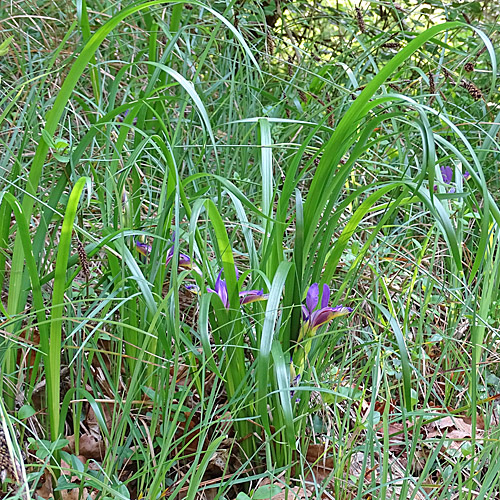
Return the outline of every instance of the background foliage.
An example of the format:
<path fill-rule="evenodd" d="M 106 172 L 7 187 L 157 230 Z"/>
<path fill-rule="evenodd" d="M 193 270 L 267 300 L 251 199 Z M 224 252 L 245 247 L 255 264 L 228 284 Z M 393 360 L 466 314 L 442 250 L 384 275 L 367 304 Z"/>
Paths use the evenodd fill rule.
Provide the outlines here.
<path fill-rule="evenodd" d="M 1 127 L 0 281 L 2 285 L 1 376 L 5 468 L 4 495 L 86 498 L 258 498 L 306 496 L 310 498 L 494 498 L 499 494 L 498 425 L 498 234 L 499 131 L 496 7 L 492 2 L 360 2 L 169 2 L 117 3 L 76 1 L 76 5 L 28 2 L 12 3 L 2 12 L 0 121 Z M 320 293 L 312 307 L 311 296 L 315 282 Z M 151 246 L 140 254 L 137 241 Z"/>

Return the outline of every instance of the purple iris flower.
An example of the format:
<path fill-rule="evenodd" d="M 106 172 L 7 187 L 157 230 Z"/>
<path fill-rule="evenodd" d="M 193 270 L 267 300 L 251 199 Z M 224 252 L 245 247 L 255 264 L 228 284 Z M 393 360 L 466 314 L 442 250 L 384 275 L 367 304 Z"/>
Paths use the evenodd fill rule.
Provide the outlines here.
<path fill-rule="evenodd" d="M 144 256 L 148 257 L 150 254 L 152 250 L 152 246 L 150 245 L 136 240 L 135 242 L 137 251 Z"/>
<path fill-rule="evenodd" d="M 449 166 L 442 166 L 440 168 L 442 179 L 445 184 L 449 185 L 452 183 L 453 177 L 453 169 Z M 466 170 L 463 175 L 463 179 L 466 180 L 470 177 L 470 173 Z M 448 191 L 450 193 L 454 193 L 455 191 L 455 187 L 450 187 Z M 434 184 L 434 192 L 437 192 L 438 186 Z"/>
<path fill-rule="evenodd" d="M 124 113 L 123 115 L 117 115 L 117 121 L 122 122 L 124 121 L 127 116 L 130 112 L 130 109 L 127 109 Z M 132 124 L 135 125 L 137 124 L 137 117 L 134 117 Z M 118 128 L 120 128 L 120 125 L 118 125 Z"/>
<path fill-rule="evenodd" d="M 262 300 L 266 300 L 268 298 L 268 294 L 264 294 L 263 289 L 259 290 L 255 290 L 243 291 L 239 292 L 240 302 L 241 305 L 247 304 L 258 301 Z"/>
<path fill-rule="evenodd" d="M 449 184 L 452 182 L 453 176 L 453 171 L 451 167 L 449 166 L 442 166 L 441 169 L 441 173 L 443 181 L 445 184 Z"/>
<path fill-rule="evenodd" d="M 179 253 L 179 259 L 178 263 L 179 267 L 189 268 L 190 269 L 192 267 L 191 260 L 188 255 L 187 255 L 183 253 Z M 173 257 L 174 253 L 174 248 L 175 247 L 171 246 L 167 253 L 166 264 L 167 265 Z"/>
<path fill-rule="evenodd" d="M 149 256 L 152 250 L 152 246 L 148 244 L 140 242 L 141 241 L 136 241 L 136 250 L 145 257 Z M 192 267 L 191 260 L 188 255 L 179 252 L 179 261 L 178 265 L 182 268 L 191 269 Z M 174 253 L 174 248 L 175 247 L 171 246 L 167 253 L 166 264 L 167 265 L 173 257 Z"/>
<path fill-rule="evenodd" d="M 230 305 L 226 281 L 221 279 L 222 269 L 219 273 L 214 286 L 214 289 L 207 287 L 207 291 L 211 293 L 216 293 L 220 298 L 225 308 L 229 309 Z M 248 304 L 257 301 L 265 300 L 268 298 L 268 294 L 264 294 L 263 290 L 250 290 L 239 292 L 239 297 L 240 305 Z M 239 278 L 239 272 L 235 267 L 237 280 Z"/>
<path fill-rule="evenodd" d="M 319 287 L 318 283 L 314 283 L 310 287 L 307 293 L 306 300 L 306 304 L 302 306 L 303 319 L 290 367 L 292 385 L 298 385 L 300 378 L 305 366 L 305 362 L 310 351 L 315 333 L 320 327 L 335 318 L 346 315 L 352 312 L 352 308 L 339 305 L 332 307 L 328 306 L 330 295 L 330 288 L 325 283 L 323 286 L 323 292 L 320 307 L 317 309 L 319 301 Z"/>
<path fill-rule="evenodd" d="M 225 308 L 229 310 L 229 300 L 227 286 L 226 281 L 221 279 L 222 269 L 219 273 L 217 278 L 215 282 L 214 289 L 207 287 L 207 291 L 211 293 L 216 293 L 220 298 Z"/>
<path fill-rule="evenodd" d="M 341 316 L 346 315 L 352 312 L 352 308 L 340 305 L 329 308 L 328 304 L 330 297 L 330 288 L 325 283 L 323 286 L 323 291 L 321 303 L 321 307 L 315 311 L 319 301 L 319 287 L 318 283 L 312 284 L 307 293 L 306 300 L 306 305 L 302 307 L 303 317 L 304 323 L 302 328 L 313 332 L 323 325 L 335 318 Z"/>

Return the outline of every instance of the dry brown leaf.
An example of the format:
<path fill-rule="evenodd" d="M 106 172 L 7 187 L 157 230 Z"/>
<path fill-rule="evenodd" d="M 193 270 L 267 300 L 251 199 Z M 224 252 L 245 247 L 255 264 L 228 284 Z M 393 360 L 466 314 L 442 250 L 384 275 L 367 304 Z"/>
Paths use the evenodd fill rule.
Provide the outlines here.
<path fill-rule="evenodd" d="M 104 458 L 105 452 L 105 444 L 102 439 L 96 440 L 94 437 L 87 434 L 85 434 L 80 437 L 80 445 L 79 449 L 80 455 L 84 455 L 87 459 L 92 459 L 100 461 Z"/>
<path fill-rule="evenodd" d="M 48 500 L 53 497 L 52 477 L 48 470 L 45 470 L 43 476 L 43 481 L 40 487 L 35 491 L 36 495 L 46 500 Z"/>
<path fill-rule="evenodd" d="M 310 444 L 307 451 L 306 456 L 306 460 L 312 465 L 320 466 L 324 468 L 333 469 L 334 463 L 332 457 L 328 458 L 328 451 L 332 449 L 331 445 L 329 448 L 326 444 Z"/>
<path fill-rule="evenodd" d="M 464 444 L 472 439 L 472 426 L 469 418 L 444 416 L 442 418 L 425 426 L 426 435 L 428 439 L 439 438 L 446 434 L 447 441 L 445 446 L 449 449 L 454 450 L 459 450 Z M 483 439 L 485 431 L 477 427 L 475 439 L 479 441 Z"/>
<path fill-rule="evenodd" d="M 70 466 L 63 460 L 61 460 L 61 471 L 66 477 L 67 481 L 72 483 L 76 485 L 75 488 L 62 490 L 60 492 L 62 500 L 79 500 L 80 496 L 79 477 L 71 474 L 72 471 Z M 82 498 L 88 498 L 88 489 L 83 487 L 82 494 Z M 83 464 L 86 461 L 84 456 L 79 455 L 78 458 Z"/>
<path fill-rule="evenodd" d="M 270 498 L 270 500 L 312 500 L 312 493 L 298 486 L 292 487 L 286 487 L 283 483 L 275 482 L 272 486 L 279 488 L 280 492 Z M 269 478 L 264 478 L 258 485 L 257 489 L 263 486 L 271 485 Z"/>
<path fill-rule="evenodd" d="M 310 444 L 307 451 L 306 459 L 309 464 L 309 471 L 307 475 L 304 479 L 307 484 L 316 484 L 324 482 L 332 473 L 334 466 L 333 458 L 328 457 L 328 453 L 331 448 L 321 444 Z"/>
<path fill-rule="evenodd" d="M 432 438 L 437 436 L 441 436 L 447 431 L 449 436 L 451 432 L 458 431 L 466 437 L 472 437 L 472 425 L 460 417 L 455 417 L 445 416 L 437 420 L 426 425 L 425 428 L 428 438 Z M 477 429 L 476 433 L 482 436 L 483 432 L 481 429 Z"/>
<path fill-rule="evenodd" d="M 75 489 L 62 490 L 60 491 L 62 500 L 79 500 L 79 488 L 73 488 Z M 88 497 L 85 492 L 83 497 L 84 498 Z M 84 487 L 84 493 L 86 490 Z"/>
<path fill-rule="evenodd" d="M 207 474 L 212 476 L 219 475 L 225 472 L 228 466 L 229 454 L 229 450 L 225 449 L 218 449 L 212 456 L 209 461 L 207 468 Z"/>
<path fill-rule="evenodd" d="M 92 459 L 98 461 L 102 461 L 105 454 L 105 444 L 102 439 L 98 439 L 88 434 L 84 434 L 80 436 L 79 447 L 79 457 L 83 456 L 87 460 Z M 68 439 L 69 443 L 63 450 L 71 454 L 76 454 L 75 443 L 75 437 L 74 435 L 65 437 Z"/>
<path fill-rule="evenodd" d="M 459 419 L 454 419 L 448 416 L 446 416 L 436 421 L 435 424 L 438 427 L 442 429 L 450 427 L 455 427 L 455 426 Z"/>
<path fill-rule="evenodd" d="M 184 412 L 185 417 L 186 421 L 182 422 L 178 422 L 177 429 L 175 434 L 175 438 L 178 439 L 184 437 L 187 443 L 186 450 L 187 453 L 196 453 L 198 448 L 199 436 L 200 431 L 194 428 L 199 424 L 199 418 L 197 414 L 193 414 L 191 419 L 191 412 Z M 202 449 L 206 450 L 208 446 L 206 438 Z"/>
<path fill-rule="evenodd" d="M 88 409 L 86 417 L 84 422 L 87 427 L 92 435 L 97 438 L 101 436 L 101 433 L 99 423 L 94 411 L 91 405 L 88 405 Z M 101 403 L 100 408 L 102 412 L 106 425 L 108 431 L 110 432 L 113 424 L 113 412 L 115 404 L 114 401 L 110 403 Z"/>
<path fill-rule="evenodd" d="M 297 486 L 293 488 L 283 488 L 281 492 L 273 496 L 271 500 L 295 500 L 310 499 L 312 498 L 311 493 Z"/>
<path fill-rule="evenodd" d="M 317 484 L 325 481 L 334 470 L 334 459 L 330 456 L 332 448 L 325 445 L 313 444 L 309 446 L 306 456 L 311 468 L 309 473 L 305 480 L 306 485 L 311 484 Z M 373 473 L 378 477 L 380 469 L 377 459 L 373 464 L 370 459 L 366 464 L 362 453 L 357 453 L 352 456 L 347 470 L 343 471 L 346 479 L 346 490 L 348 490 L 350 483 L 355 489 L 357 486 L 351 482 L 351 478 L 355 478 L 354 481 L 370 481 L 365 472 L 369 471 Z M 406 468 L 399 461 L 393 453 L 390 453 L 390 457 L 389 461 L 392 480 L 402 479 L 406 477 Z M 397 498 L 402 487 L 396 482 L 391 486 L 387 490 L 388 497 Z M 424 500 L 424 497 L 419 490 L 415 490 L 414 486 L 410 485 L 409 490 L 415 500 Z"/>

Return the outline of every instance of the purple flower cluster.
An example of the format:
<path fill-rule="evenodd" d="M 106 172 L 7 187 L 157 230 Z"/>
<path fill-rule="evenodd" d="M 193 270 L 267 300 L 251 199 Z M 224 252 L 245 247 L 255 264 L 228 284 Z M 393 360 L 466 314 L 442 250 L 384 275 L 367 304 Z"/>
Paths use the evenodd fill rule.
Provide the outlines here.
<path fill-rule="evenodd" d="M 143 243 L 139 241 L 135 241 L 136 249 L 142 255 L 147 257 L 151 254 L 152 246 L 146 243 Z M 191 269 L 193 267 L 190 259 L 188 255 L 179 252 L 179 267 L 187 269 Z M 174 253 L 174 245 L 167 251 L 166 266 L 170 262 L 173 257 Z"/>
<path fill-rule="evenodd" d="M 225 308 L 229 310 L 229 299 L 226 281 L 221 278 L 222 271 L 220 271 L 216 280 L 214 287 L 214 289 L 207 287 L 207 291 L 211 293 L 216 293 L 220 298 Z M 265 300 L 268 298 L 268 294 L 264 294 L 263 290 L 249 290 L 239 292 L 239 300 L 241 305 L 248 304 L 257 301 Z M 189 256 L 183 253 L 179 253 L 179 267 L 186 269 L 193 269 L 201 275 L 202 274 L 196 264 L 193 265 Z M 151 254 L 152 246 L 146 243 L 135 241 L 136 249 L 141 255 L 147 257 Z M 170 262 L 174 254 L 174 245 L 167 251 L 166 266 Z M 239 273 L 237 268 L 235 268 L 237 277 L 239 280 Z M 196 285 L 189 285 L 190 288 L 194 288 Z"/>

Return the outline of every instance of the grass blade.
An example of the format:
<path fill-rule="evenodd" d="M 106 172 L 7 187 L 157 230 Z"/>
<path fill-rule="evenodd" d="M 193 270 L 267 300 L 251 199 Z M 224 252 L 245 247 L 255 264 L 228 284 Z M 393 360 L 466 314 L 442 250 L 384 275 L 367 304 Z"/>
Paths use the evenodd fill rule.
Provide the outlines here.
<path fill-rule="evenodd" d="M 61 232 L 56 261 L 50 329 L 50 339 L 45 340 L 44 358 L 47 376 L 48 410 L 50 422 L 51 436 L 54 441 L 59 437 L 60 395 L 61 353 L 62 329 L 62 318 L 64 310 L 64 297 L 66 289 L 66 275 L 74 222 L 79 201 L 83 190 L 86 184 L 90 183 L 90 179 L 82 177 L 76 183 L 69 197 L 63 222 Z"/>

